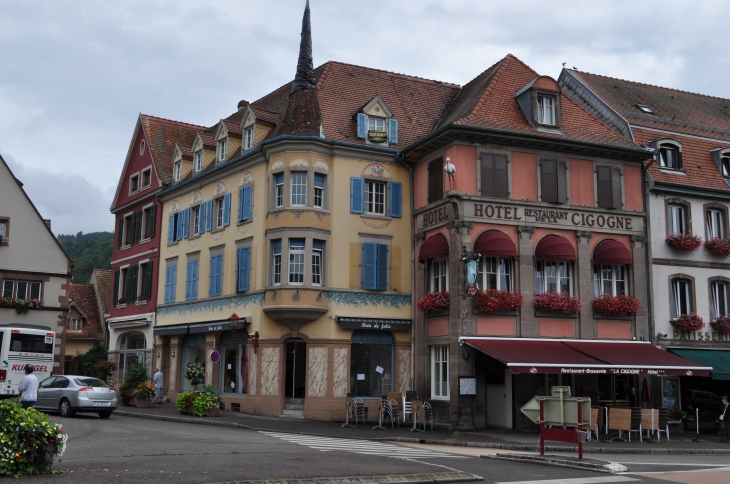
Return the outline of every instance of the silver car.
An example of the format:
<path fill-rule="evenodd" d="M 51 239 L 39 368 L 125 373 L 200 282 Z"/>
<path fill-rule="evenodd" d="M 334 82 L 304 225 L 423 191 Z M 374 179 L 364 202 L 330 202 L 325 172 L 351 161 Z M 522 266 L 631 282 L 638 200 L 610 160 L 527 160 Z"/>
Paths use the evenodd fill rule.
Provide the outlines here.
<path fill-rule="evenodd" d="M 79 412 L 89 412 L 96 413 L 102 418 L 108 418 L 117 407 L 118 401 L 118 395 L 117 390 L 97 378 L 74 375 L 65 375 L 61 376 L 52 376 L 42 381 L 39 386 L 35 407 L 40 410 L 59 412 L 62 417 L 70 417 Z"/>

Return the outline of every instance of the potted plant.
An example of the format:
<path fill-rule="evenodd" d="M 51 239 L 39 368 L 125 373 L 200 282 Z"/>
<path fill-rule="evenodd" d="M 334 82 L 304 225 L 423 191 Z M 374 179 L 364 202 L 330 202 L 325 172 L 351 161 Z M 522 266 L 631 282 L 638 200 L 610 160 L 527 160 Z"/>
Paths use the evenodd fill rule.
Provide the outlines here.
<path fill-rule="evenodd" d="M 571 296 L 566 292 L 559 293 L 555 292 L 543 292 L 541 293 L 535 293 L 534 307 L 539 310 L 550 311 L 560 311 L 566 313 L 578 313 L 582 308 L 582 303 L 577 296 Z"/>
<path fill-rule="evenodd" d="M 726 316 L 719 317 L 714 321 L 710 323 L 713 328 L 718 331 L 722 333 L 730 333 L 730 317 Z"/>
<path fill-rule="evenodd" d="M 473 298 L 477 310 L 487 313 L 504 310 L 516 310 L 523 306 L 524 299 L 521 293 L 516 291 L 509 291 L 503 290 L 489 289 L 484 291 L 478 291 Z"/>
<path fill-rule="evenodd" d="M 141 383 L 148 382 L 150 378 L 147 366 L 133 361 L 128 368 L 125 373 L 123 381 L 119 388 L 123 406 L 124 405 L 129 405 L 131 401 L 134 397 L 133 392 L 138 386 Z"/>
<path fill-rule="evenodd" d="M 195 392 L 183 392 L 178 395 L 176 402 L 176 406 L 181 414 L 186 414 L 192 413 L 193 403 L 196 397 Z"/>
<path fill-rule="evenodd" d="M 191 414 L 201 417 L 205 416 L 210 417 L 219 417 L 219 408 L 222 401 L 217 391 L 214 387 L 207 385 L 203 385 L 202 389 L 191 392 L 184 392 L 179 394 L 176 402 L 176 406 L 181 413 L 186 414 Z"/>
<path fill-rule="evenodd" d="M 188 380 L 195 390 L 197 390 L 197 386 L 203 383 L 204 379 L 204 366 L 199 363 L 192 363 L 187 366 L 184 373 L 185 378 Z"/>
<path fill-rule="evenodd" d="M 693 332 L 701 330 L 705 325 L 703 319 L 698 315 L 694 313 L 689 313 L 687 314 L 682 314 L 672 322 L 675 326 L 687 332 Z"/>
<path fill-rule="evenodd" d="M 592 300 L 593 310 L 604 314 L 635 314 L 639 311 L 640 304 L 639 300 L 635 297 L 622 294 L 618 296 L 614 296 L 610 294 L 604 294 Z"/>
<path fill-rule="evenodd" d="M 151 383 L 147 382 L 141 382 L 130 392 L 132 396 L 132 402 L 136 407 L 145 408 L 150 406 L 151 400 L 155 395 L 155 391 L 154 387 Z"/>
<path fill-rule="evenodd" d="M 450 296 L 449 292 L 429 292 L 422 297 L 417 303 L 417 309 L 424 313 L 435 313 L 445 311 L 450 308 Z"/>
<path fill-rule="evenodd" d="M 677 234 L 670 234 L 666 239 L 666 244 L 676 250 L 688 252 L 698 250 L 702 245 L 702 240 L 697 234 L 687 234 L 679 233 Z"/>
<path fill-rule="evenodd" d="M 730 241 L 726 238 L 715 237 L 709 240 L 705 241 L 704 245 L 705 249 L 712 253 L 720 256 L 724 259 L 730 256 Z"/>

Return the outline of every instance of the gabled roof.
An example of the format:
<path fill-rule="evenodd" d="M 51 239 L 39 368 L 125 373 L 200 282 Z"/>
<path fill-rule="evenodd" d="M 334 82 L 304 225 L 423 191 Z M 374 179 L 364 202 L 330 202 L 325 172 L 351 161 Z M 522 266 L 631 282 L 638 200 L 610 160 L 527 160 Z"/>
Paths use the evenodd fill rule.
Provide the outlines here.
<path fill-rule="evenodd" d="M 91 276 L 92 284 L 95 279 L 99 298 L 101 302 L 101 309 L 103 314 L 109 314 L 109 308 L 110 298 L 108 297 L 111 292 L 112 269 L 94 269 Z"/>
<path fill-rule="evenodd" d="M 276 112 L 270 111 L 252 106 L 250 108 L 255 117 L 257 121 L 262 121 L 273 124 L 276 124 L 278 120 L 280 114 Z"/>
<path fill-rule="evenodd" d="M 191 145 L 196 133 L 207 128 L 186 123 L 140 114 L 140 119 L 153 159 L 158 174 L 163 184 L 169 184 L 172 180 L 172 155 L 175 144 L 186 145 Z"/>
<path fill-rule="evenodd" d="M 89 284 L 71 284 L 68 290 L 67 294 L 70 301 L 69 306 L 76 308 L 86 320 L 82 331 L 68 331 L 65 336 L 69 339 L 104 339 L 104 334 L 101 325 L 96 295 L 93 285 Z"/>

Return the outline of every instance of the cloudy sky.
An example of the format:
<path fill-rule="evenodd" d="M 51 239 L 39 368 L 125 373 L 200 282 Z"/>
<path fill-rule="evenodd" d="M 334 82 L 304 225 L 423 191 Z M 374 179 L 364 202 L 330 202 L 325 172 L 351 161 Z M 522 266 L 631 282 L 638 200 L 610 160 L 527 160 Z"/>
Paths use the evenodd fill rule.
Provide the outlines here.
<path fill-rule="evenodd" d="M 291 80 L 295 68 L 304 0 L 218 0 L 214 2 L 179 0 L 74 0 L 0 1 L 0 151 L 45 218 L 52 218 L 54 234 L 114 230 L 109 209 L 139 112 L 208 126 L 234 112 L 239 99 L 252 101 Z M 315 65 L 334 60 L 463 84 L 510 52 L 541 73 L 557 78 L 563 62 L 589 72 L 730 98 L 730 52 L 726 35 L 730 1 L 569 1 L 370 0 L 366 1 L 311 0 Z"/>

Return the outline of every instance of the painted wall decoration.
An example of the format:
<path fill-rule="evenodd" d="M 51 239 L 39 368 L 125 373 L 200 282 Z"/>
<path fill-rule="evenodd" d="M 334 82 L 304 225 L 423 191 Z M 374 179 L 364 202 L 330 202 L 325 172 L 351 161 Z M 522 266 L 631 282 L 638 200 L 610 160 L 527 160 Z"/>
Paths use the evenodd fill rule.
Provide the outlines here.
<path fill-rule="evenodd" d="M 389 171 L 384 165 L 376 163 L 372 163 L 365 166 L 362 171 L 362 176 L 375 176 L 380 177 L 391 178 L 391 175 Z"/>
<path fill-rule="evenodd" d="M 306 160 L 302 158 L 293 158 L 289 163 L 290 167 L 309 166 L 309 162 Z"/>
<path fill-rule="evenodd" d="M 411 306 L 412 300 L 410 295 L 373 294 L 368 293 L 337 291 L 324 291 L 324 296 L 334 303 L 356 307 L 373 306 L 371 307 L 382 306 L 389 308 L 400 309 Z"/>
<path fill-rule="evenodd" d="M 327 163 L 324 161 L 319 159 L 315 161 L 314 166 L 316 168 L 317 168 L 329 171 L 329 167 Z"/>
<path fill-rule="evenodd" d="M 200 191 L 195 191 L 193 194 L 190 204 L 190 205 L 194 205 L 201 202 L 202 198 Z"/>
<path fill-rule="evenodd" d="M 226 192 L 226 186 L 224 182 L 218 182 L 217 186 L 216 184 L 216 189 L 215 191 L 216 195 Z"/>
<path fill-rule="evenodd" d="M 283 160 L 281 159 L 276 159 L 271 165 L 270 170 L 280 169 L 285 167 L 285 164 Z"/>
<path fill-rule="evenodd" d="M 254 183 L 254 176 L 252 172 L 250 171 L 245 171 L 243 175 L 241 185 L 246 185 Z"/>
<path fill-rule="evenodd" d="M 186 315 L 200 313 L 206 313 L 212 311 L 221 311 L 246 307 L 250 305 L 257 306 L 261 306 L 264 304 L 265 296 L 263 292 L 212 300 L 187 302 L 168 306 L 158 306 L 157 311 L 157 315 L 164 316 Z"/>
<path fill-rule="evenodd" d="M 379 229 L 384 228 L 390 225 L 391 221 L 387 221 L 377 222 L 369 220 L 365 218 L 361 218 L 361 222 L 367 226 L 375 229 Z"/>
<path fill-rule="evenodd" d="M 180 208 L 180 204 L 178 200 L 173 200 L 170 206 L 170 212 L 173 213 L 177 212 Z"/>

